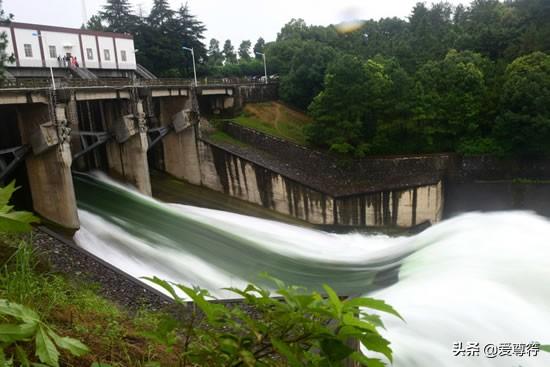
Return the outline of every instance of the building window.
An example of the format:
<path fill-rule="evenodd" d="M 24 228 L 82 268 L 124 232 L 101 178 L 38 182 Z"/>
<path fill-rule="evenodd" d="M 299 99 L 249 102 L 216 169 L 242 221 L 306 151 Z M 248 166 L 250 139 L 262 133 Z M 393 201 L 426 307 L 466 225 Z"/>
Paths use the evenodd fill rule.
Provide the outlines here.
<path fill-rule="evenodd" d="M 87 48 L 86 51 L 87 55 L 87 59 L 89 60 L 93 60 L 93 52 L 92 48 Z"/>
<path fill-rule="evenodd" d="M 106 49 L 104 51 L 104 60 L 106 61 L 110 61 L 111 57 L 110 56 L 110 50 Z"/>
<path fill-rule="evenodd" d="M 33 57 L 32 46 L 31 44 L 24 44 L 24 49 L 25 57 L 30 58 L 32 58 Z"/>
<path fill-rule="evenodd" d="M 126 62 L 127 60 L 127 54 L 125 50 L 121 50 L 121 60 L 122 62 Z"/>
<path fill-rule="evenodd" d="M 49 54 L 50 58 L 54 59 L 57 58 L 56 46 L 51 46 L 50 44 L 49 49 Z"/>

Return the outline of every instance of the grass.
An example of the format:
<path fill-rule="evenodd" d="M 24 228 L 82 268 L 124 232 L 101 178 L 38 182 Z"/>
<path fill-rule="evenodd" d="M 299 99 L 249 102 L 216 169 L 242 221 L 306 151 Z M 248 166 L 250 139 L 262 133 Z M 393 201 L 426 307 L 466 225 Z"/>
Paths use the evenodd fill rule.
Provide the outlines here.
<path fill-rule="evenodd" d="M 278 102 L 268 102 L 264 103 L 246 104 L 241 115 L 231 120 L 241 125 L 257 130 L 261 132 L 279 137 L 301 145 L 307 145 L 306 138 L 304 131 L 304 126 L 311 123 L 311 119 L 303 113 L 292 109 Z"/>
<path fill-rule="evenodd" d="M 146 366 L 149 361 L 156 361 L 167 366 L 178 365 L 177 356 L 166 352 L 166 348 L 149 340 L 144 334 L 152 331 L 164 316 L 161 312 L 152 312 L 144 309 L 136 314 L 132 314 L 99 295 L 97 285 L 72 280 L 53 272 L 40 254 L 28 244 L 33 240 L 29 236 L 21 237 L 0 235 L 0 266 L 0 298 L 25 305 L 37 312 L 58 334 L 72 337 L 81 341 L 91 349 L 91 353 L 78 358 L 63 352 L 60 361 L 62 366 L 88 367 L 94 363 L 104 363 L 113 366 Z"/>
<path fill-rule="evenodd" d="M 243 147 L 247 146 L 246 144 L 234 138 L 222 131 L 217 129 L 208 135 L 209 138 L 215 142 L 226 143 L 238 146 L 243 146 Z"/>

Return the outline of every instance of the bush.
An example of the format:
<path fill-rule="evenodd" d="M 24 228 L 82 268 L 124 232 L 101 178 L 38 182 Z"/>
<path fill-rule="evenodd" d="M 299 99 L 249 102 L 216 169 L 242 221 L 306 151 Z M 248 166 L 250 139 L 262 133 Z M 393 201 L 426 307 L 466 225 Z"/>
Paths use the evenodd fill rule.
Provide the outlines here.
<path fill-rule="evenodd" d="M 243 307 L 208 301 L 211 297 L 206 290 L 192 289 L 178 284 L 174 285 L 156 277 L 147 279 L 168 291 L 179 305 L 186 305 L 176 290 L 181 291 L 191 298 L 202 314 L 193 309 L 189 318 L 182 323 L 167 319 L 158 325 L 157 330 L 148 336 L 171 347 L 178 345 L 178 335 L 185 335 L 180 356 L 182 365 L 205 366 L 287 366 L 340 366 L 348 358 L 368 367 L 385 366 L 380 360 L 367 357 L 351 345 L 356 345 L 360 342 L 369 350 L 380 353 L 392 361 L 392 351 L 387 340 L 379 334 L 378 329 L 383 326 L 380 316 L 365 312 L 369 308 L 401 317 L 392 307 L 379 300 L 364 298 L 341 300 L 329 286 L 325 285 L 326 298 L 318 293 L 309 293 L 300 287 L 288 286 L 274 279 L 278 289 L 272 294 L 267 290 L 251 284 L 243 290 L 232 288 L 226 289 L 243 298 Z"/>

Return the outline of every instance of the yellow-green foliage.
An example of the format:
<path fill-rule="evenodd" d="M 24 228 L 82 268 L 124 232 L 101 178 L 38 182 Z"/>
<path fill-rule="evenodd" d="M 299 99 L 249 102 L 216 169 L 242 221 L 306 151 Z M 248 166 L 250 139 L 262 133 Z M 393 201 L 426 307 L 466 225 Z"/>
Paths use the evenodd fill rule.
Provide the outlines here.
<path fill-rule="evenodd" d="M 303 127 L 309 124 L 311 120 L 308 116 L 301 112 L 292 109 L 278 102 L 268 102 L 264 103 L 258 103 L 248 104 L 245 106 L 242 114 L 233 120 L 235 122 L 244 126 L 255 129 L 261 132 L 283 138 L 289 140 L 298 144 L 305 145 L 306 143 Z"/>

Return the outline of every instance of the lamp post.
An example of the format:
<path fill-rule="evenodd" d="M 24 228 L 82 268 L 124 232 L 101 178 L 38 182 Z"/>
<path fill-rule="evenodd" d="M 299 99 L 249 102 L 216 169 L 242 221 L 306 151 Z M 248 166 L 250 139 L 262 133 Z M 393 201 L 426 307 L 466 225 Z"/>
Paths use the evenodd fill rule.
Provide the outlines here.
<path fill-rule="evenodd" d="M 194 80 L 195 87 L 199 86 L 198 85 L 197 80 L 196 70 L 195 61 L 195 57 L 193 48 L 190 48 L 183 46 L 183 50 L 184 49 L 191 52 L 193 61 Z"/>
<path fill-rule="evenodd" d="M 48 47 L 47 51 L 49 55 L 49 46 L 47 44 L 47 40 L 45 36 L 44 36 L 40 33 L 32 33 L 33 36 L 37 36 L 39 38 L 39 42 L 42 42 L 44 47 L 45 46 L 47 46 Z M 54 91 L 56 90 L 55 79 L 54 80 L 53 70 L 51 65 L 49 65 L 50 74 L 52 82 L 52 87 Z M 44 55 L 45 59 L 47 59 L 46 56 L 46 52 L 44 52 Z M 43 61 L 47 62 L 47 60 L 46 60 Z M 41 41 L 45 40 L 44 41 L 44 42 Z"/>
<path fill-rule="evenodd" d="M 266 58 L 265 53 L 255 52 L 257 54 L 262 56 L 264 65 L 264 69 L 265 83 L 266 85 L 268 82 L 267 73 L 266 62 Z"/>

